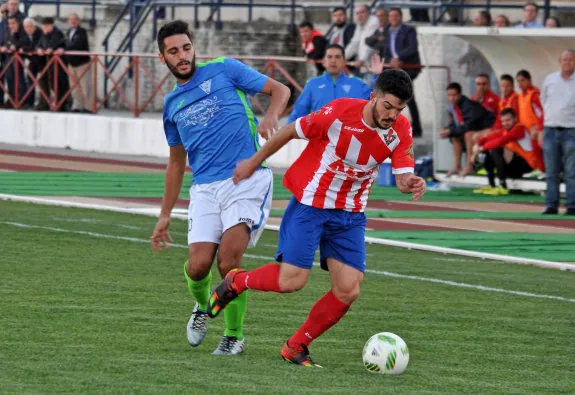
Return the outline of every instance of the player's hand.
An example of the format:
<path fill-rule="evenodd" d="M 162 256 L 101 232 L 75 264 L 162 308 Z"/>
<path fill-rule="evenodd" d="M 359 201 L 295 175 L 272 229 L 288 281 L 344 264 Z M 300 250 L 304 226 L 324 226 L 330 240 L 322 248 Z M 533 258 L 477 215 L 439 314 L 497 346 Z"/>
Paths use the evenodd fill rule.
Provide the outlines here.
<path fill-rule="evenodd" d="M 257 131 L 260 136 L 267 140 L 279 129 L 279 122 L 277 116 L 270 115 L 266 115 L 263 120 L 259 125 Z"/>
<path fill-rule="evenodd" d="M 161 216 L 158 220 L 154 229 L 153 234 L 150 239 L 151 239 L 152 248 L 156 251 L 161 252 L 162 248 L 169 249 L 168 242 L 174 242 L 168 230 L 170 225 L 170 216 Z"/>
<path fill-rule="evenodd" d="M 426 190 L 426 184 L 423 178 L 412 175 L 407 181 L 407 185 L 409 193 L 412 193 L 412 200 L 416 201 L 420 199 L 424 194 Z"/>
<path fill-rule="evenodd" d="M 250 158 L 242 161 L 237 164 L 234 172 L 233 179 L 233 184 L 237 184 L 241 181 L 250 177 L 257 169 L 259 167 L 259 163 Z"/>
<path fill-rule="evenodd" d="M 448 129 L 445 128 L 440 131 L 440 137 L 445 139 L 449 137 L 450 133 L 449 129 Z"/>
<path fill-rule="evenodd" d="M 385 64 L 384 59 L 380 56 L 377 54 L 375 54 L 371 57 L 369 71 L 373 74 L 380 74 L 382 71 Z"/>

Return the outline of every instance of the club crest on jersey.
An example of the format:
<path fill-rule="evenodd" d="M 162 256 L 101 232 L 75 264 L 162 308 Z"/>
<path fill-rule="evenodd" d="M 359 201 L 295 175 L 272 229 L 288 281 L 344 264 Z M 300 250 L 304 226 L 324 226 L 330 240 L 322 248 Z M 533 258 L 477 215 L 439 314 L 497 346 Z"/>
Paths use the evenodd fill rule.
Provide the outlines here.
<path fill-rule="evenodd" d="M 199 85 L 200 89 L 206 93 L 206 94 L 210 94 L 211 90 L 211 79 L 205 81 Z"/>
<path fill-rule="evenodd" d="M 349 93 L 350 89 L 351 89 L 351 85 L 342 85 L 342 88 L 346 94 Z"/>
<path fill-rule="evenodd" d="M 392 129 L 390 129 L 387 134 L 383 138 L 385 143 L 389 148 L 397 138 L 397 136 Z"/>

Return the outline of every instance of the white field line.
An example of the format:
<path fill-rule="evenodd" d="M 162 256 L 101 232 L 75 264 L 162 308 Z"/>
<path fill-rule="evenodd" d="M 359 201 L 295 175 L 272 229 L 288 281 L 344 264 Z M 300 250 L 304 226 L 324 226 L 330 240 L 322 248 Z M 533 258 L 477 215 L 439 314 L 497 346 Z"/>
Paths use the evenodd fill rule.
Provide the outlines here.
<path fill-rule="evenodd" d="M 422 244 L 370 237 L 366 237 L 366 242 L 372 244 L 377 244 L 424 251 L 486 259 L 503 262 L 512 263 L 564 270 L 575 270 L 575 265 L 566 263 L 519 257 L 473 251 Z M 4 194 L 0 194 L 0 200 L 7 200 L 24 202 L 65 207 L 72 207 L 135 214 L 158 217 L 160 208 L 128 208 L 105 205 L 92 204 L 68 201 L 64 200 L 52 199 Z M 187 220 L 187 214 L 173 213 L 172 218 Z M 279 226 L 273 225 L 266 225 L 264 229 L 276 231 L 279 231 Z M 177 212 L 183 212 L 182 209 Z"/>
<path fill-rule="evenodd" d="M 462 288 L 472 289 L 487 292 L 491 292 L 508 294 L 525 297 L 555 300 L 566 302 L 575 303 L 575 299 L 557 296 L 510 290 L 499 288 L 490 287 L 482 285 L 470 284 L 428 277 L 408 275 L 390 272 L 367 269 L 366 272 L 372 274 L 408 280 L 426 282 Z M 92 237 L 128 241 L 143 244 L 149 244 L 150 240 L 140 238 L 112 235 L 78 230 L 74 230 L 52 227 L 35 225 L 8 221 L 0 221 L 0 224 L 3 224 L 24 229 L 38 229 L 61 233 L 84 235 Z M 243 255 L 248 258 L 271 261 L 275 261 L 273 257 L 267 256 L 248 254 Z M 188 245 L 176 244 L 170 244 L 170 247 L 188 249 Z M 319 266 L 319 262 L 314 262 L 314 266 Z"/>

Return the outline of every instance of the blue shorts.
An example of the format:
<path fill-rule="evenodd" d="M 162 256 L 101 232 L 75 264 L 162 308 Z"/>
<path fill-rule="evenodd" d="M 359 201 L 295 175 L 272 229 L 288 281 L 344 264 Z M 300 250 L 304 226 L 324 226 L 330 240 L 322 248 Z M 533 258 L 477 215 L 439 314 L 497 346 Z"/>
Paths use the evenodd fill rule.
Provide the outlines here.
<path fill-rule="evenodd" d="M 285 262 L 302 268 L 309 269 L 313 266 L 315 251 L 320 247 L 320 261 L 322 269 L 327 270 L 327 258 L 333 258 L 362 272 L 365 272 L 365 236 L 366 218 L 364 213 L 354 213 L 337 209 L 320 209 L 299 203 L 293 196 L 283 216 L 280 228 L 278 246 L 278 250 L 275 257 L 278 262 Z"/>

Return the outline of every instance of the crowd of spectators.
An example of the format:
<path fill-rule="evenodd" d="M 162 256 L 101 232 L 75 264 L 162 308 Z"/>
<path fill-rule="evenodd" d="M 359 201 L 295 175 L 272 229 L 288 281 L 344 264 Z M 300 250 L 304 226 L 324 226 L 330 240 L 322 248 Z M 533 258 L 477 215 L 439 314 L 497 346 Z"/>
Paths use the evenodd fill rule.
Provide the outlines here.
<path fill-rule="evenodd" d="M 15 101 L 24 100 L 23 108 L 32 108 L 39 111 L 50 110 L 49 100 L 55 102 L 61 102 L 73 82 L 76 87 L 72 90 L 71 98 L 61 105 L 59 110 L 63 111 L 90 112 L 90 89 L 89 85 L 90 75 L 90 56 L 84 55 L 63 54 L 67 51 L 89 51 L 88 33 L 80 24 L 80 19 L 77 14 L 70 14 L 68 20 L 68 29 L 65 33 L 57 27 L 53 18 L 49 17 L 42 18 L 39 24 L 21 11 L 19 0 L 8 0 L 8 2 L 0 5 L 0 70 L 7 69 L 0 81 L 6 87 L 11 101 L 0 90 L 0 108 L 12 108 Z M 44 72 L 45 67 L 55 55 L 62 57 L 65 67 L 56 61 Z"/>

